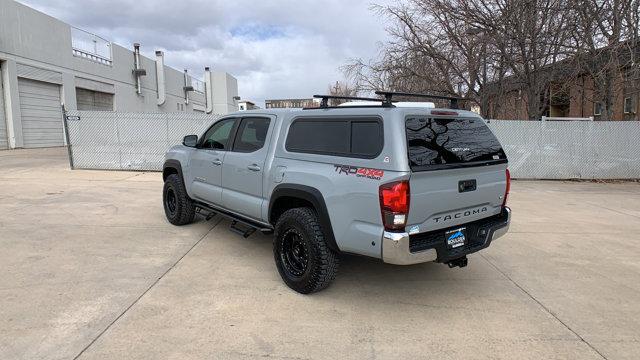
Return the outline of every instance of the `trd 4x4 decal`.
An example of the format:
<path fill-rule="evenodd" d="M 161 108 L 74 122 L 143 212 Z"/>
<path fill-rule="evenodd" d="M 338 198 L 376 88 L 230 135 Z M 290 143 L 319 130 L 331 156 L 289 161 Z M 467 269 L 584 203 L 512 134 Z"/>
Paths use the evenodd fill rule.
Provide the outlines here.
<path fill-rule="evenodd" d="M 364 177 L 369 179 L 378 180 L 382 178 L 384 174 L 384 170 L 375 169 L 359 167 L 347 165 L 343 165 L 335 164 L 335 171 L 340 174 L 351 175 L 355 175 L 358 177 Z"/>

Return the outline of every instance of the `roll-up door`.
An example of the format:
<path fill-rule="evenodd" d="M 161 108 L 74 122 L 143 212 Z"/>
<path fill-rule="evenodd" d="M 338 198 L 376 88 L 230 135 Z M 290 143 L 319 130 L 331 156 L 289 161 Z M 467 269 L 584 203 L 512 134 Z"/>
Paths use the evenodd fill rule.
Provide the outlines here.
<path fill-rule="evenodd" d="M 76 88 L 76 96 L 77 106 L 78 110 L 103 111 L 113 111 L 113 94 L 79 88 Z"/>
<path fill-rule="evenodd" d="M 59 85 L 55 84 L 32 80 L 24 78 L 18 78 L 18 83 L 23 139 L 23 145 L 26 148 L 43 147 L 64 146 L 64 141 L 62 114 Z"/>

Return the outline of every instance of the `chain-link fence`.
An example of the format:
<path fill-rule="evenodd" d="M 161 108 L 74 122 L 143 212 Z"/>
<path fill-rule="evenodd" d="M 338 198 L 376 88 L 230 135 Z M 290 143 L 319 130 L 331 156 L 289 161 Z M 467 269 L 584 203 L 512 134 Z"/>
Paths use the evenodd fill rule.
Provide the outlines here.
<path fill-rule="evenodd" d="M 68 111 L 66 115 L 66 125 L 68 132 L 68 142 L 70 146 L 70 159 L 72 167 L 82 169 L 135 170 L 162 170 L 165 152 L 172 146 L 180 143 L 185 135 L 194 134 L 200 134 L 220 116 L 194 113 L 133 113 L 94 111 Z"/>
<path fill-rule="evenodd" d="M 640 178 L 640 122 L 546 121 L 528 121 L 492 120 L 487 123 L 499 139 L 508 155 L 512 177 L 524 179 L 621 179 Z M 184 136 L 190 134 L 200 134 L 220 116 L 191 113 L 128 113 L 89 111 L 69 111 L 67 117 L 68 141 L 70 145 L 70 158 L 73 167 L 85 169 L 136 170 L 161 170 L 164 154 L 171 146 L 181 143 Z"/>
<path fill-rule="evenodd" d="M 640 179 L 640 122 L 600 121 L 530 121 L 491 120 L 488 124 L 503 146 L 509 159 L 509 167 L 514 178 L 546 179 Z"/>

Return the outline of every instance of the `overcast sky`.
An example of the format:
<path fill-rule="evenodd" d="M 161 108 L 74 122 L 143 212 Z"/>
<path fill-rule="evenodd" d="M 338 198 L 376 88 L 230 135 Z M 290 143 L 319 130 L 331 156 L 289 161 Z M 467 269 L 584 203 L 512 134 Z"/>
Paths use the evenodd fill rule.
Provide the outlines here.
<path fill-rule="evenodd" d="M 369 9 L 372 3 L 383 3 L 389 0 L 321 0 L 311 1 L 295 0 L 261 1 L 177 0 L 21 0 L 26 4 L 75 26 L 99 35 L 125 47 L 131 47 L 132 42 L 141 42 L 144 55 L 152 57 L 155 50 L 164 50 L 166 64 L 180 70 L 185 68 L 200 78 L 205 66 L 230 73 L 238 79 L 240 97 L 253 100 L 262 105 L 265 98 L 304 98 L 316 93 L 325 93 L 329 84 L 343 78 L 339 68 L 352 58 L 370 59 L 378 53 L 380 42 L 385 40 L 386 36 L 382 19 Z"/>

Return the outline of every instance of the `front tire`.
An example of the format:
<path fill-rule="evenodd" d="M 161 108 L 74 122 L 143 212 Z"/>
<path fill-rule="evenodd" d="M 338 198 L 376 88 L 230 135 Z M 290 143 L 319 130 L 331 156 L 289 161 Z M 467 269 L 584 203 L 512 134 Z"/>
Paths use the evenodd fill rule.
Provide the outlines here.
<path fill-rule="evenodd" d="M 279 272 L 284 282 L 292 289 L 304 295 L 325 289 L 335 279 L 339 263 L 337 254 L 330 249 L 326 243 L 324 235 L 315 212 L 309 208 L 294 208 L 283 213 L 276 223 L 274 245 L 274 258 Z"/>
<path fill-rule="evenodd" d="M 177 174 L 170 174 L 165 181 L 163 191 L 163 202 L 166 218 L 171 224 L 180 226 L 192 223 L 195 215 L 195 204 L 189 197 L 186 191 L 182 178 Z"/>

